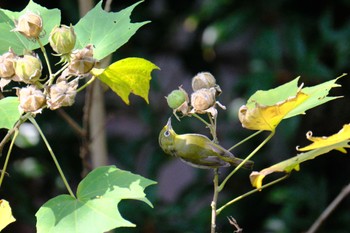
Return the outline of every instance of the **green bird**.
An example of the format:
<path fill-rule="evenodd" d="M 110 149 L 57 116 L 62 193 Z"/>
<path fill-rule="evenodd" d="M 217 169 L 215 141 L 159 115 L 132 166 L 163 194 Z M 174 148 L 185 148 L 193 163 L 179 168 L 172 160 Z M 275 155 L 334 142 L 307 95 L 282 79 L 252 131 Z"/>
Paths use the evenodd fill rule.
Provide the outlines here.
<path fill-rule="evenodd" d="M 207 137 L 203 135 L 197 134 L 176 134 L 172 127 L 171 122 L 171 118 L 169 118 L 168 122 L 161 131 L 159 135 L 159 142 L 160 146 L 165 153 L 179 158 L 184 162 L 194 167 L 207 169 L 211 168 L 226 167 L 231 165 L 234 166 L 238 166 L 244 159 L 237 158 L 230 152 L 224 148 L 217 144 L 213 142 Z M 248 160 L 242 167 L 249 169 L 252 169 L 254 162 Z"/>

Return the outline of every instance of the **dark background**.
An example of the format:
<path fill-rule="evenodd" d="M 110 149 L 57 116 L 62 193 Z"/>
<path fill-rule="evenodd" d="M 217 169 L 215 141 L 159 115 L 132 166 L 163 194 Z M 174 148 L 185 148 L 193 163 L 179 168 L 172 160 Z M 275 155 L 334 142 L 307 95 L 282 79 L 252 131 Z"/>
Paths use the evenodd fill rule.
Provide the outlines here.
<path fill-rule="evenodd" d="M 242 128 L 237 118 L 237 110 L 257 89 L 270 89 L 300 76 L 306 86 L 315 85 L 335 78 L 349 70 L 350 54 L 350 2 L 345 0 L 325 1 L 294 1 L 290 0 L 254 1 L 205 0 L 189 1 L 148 0 L 139 5 L 133 13 L 132 21 L 153 21 L 141 28 L 131 40 L 114 54 L 114 60 L 130 57 L 142 57 L 151 61 L 162 69 L 152 74 L 149 106 L 139 97 L 131 96 L 131 105 L 127 106 L 110 91 L 106 92 L 107 128 L 110 163 L 157 181 L 157 185 L 146 189 L 149 198 L 155 206 L 153 210 L 145 204 L 135 201 L 123 201 L 119 207 L 125 218 L 137 224 L 137 228 L 121 229 L 117 232 L 187 232 L 209 232 L 210 218 L 210 204 L 212 193 L 212 172 L 193 168 L 165 155 L 158 146 L 158 134 L 172 111 L 167 106 L 164 96 L 181 85 L 190 92 L 190 80 L 199 71 L 209 71 L 215 76 L 223 91 L 218 100 L 227 107 L 227 111 L 219 111 L 218 133 L 221 144 L 228 148 L 252 133 Z M 285 181 L 251 196 L 226 209 L 218 217 L 218 232 L 233 232 L 233 228 L 228 223 L 226 216 L 233 216 L 246 232 L 305 232 L 325 208 L 349 181 L 350 162 L 347 154 L 332 152 L 301 165 L 301 171 L 295 172 Z M 11 176 L 6 179 L 0 191 L 1 198 L 11 201 L 16 222 L 11 224 L 4 232 L 35 232 L 35 213 L 42 204 L 54 196 L 65 192 L 50 156 L 42 143 L 30 149 L 15 149 L 9 170 Z M 297 145 L 305 146 L 308 142 L 305 137 L 307 131 L 312 130 L 315 136 L 335 134 L 344 124 L 349 123 L 350 82 L 348 76 L 337 81 L 343 87 L 332 90 L 331 95 L 341 95 L 345 97 L 308 111 L 306 115 L 287 120 L 280 125 L 273 140 L 255 156 L 255 170 L 259 170 L 295 155 Z M 75 188 L 81 179 L 82 164 L 78 155 L 81 142 L 56 112 L 46 111 L 36 118 L 47 136 L 71 184 Z M 319 232 L 343 233 L 350 231 L 350 201 L 347 197 L 322 226 Z M 251 189 L 248 177 L 250 171 L 242 171 L 231 180 L 219 197 L 219 205 Z M 76 23 L 79 19 L 78 2 L 66 0 L 57 1 L 35 1 L 48 8 L 59 8 L 62 12 L 62 24 Z M 197 121 L 189 118 L 178 122 L 173 121 L 175 130 L 179 133 L 196 132 L 208 134 L 207 130 Z M 234 153 L 242 157 L 250 153 L 264 138 L 266 133 L 235 149 Z M 76 106 L 64 109 L 79 122 L 81 122 L 84 94 L 77 97 Z M 27 1 L 1 0 L 0 7 L 20 11 L 26 6 Z M 112 4 L 112 11 L 118 11 L 137 1 L 117 1 Z M 35 165 L 32 171 L 24 172 L 29 160 Z M 223 177 L 228 171 L 224 168 L 221 172 Z"/>

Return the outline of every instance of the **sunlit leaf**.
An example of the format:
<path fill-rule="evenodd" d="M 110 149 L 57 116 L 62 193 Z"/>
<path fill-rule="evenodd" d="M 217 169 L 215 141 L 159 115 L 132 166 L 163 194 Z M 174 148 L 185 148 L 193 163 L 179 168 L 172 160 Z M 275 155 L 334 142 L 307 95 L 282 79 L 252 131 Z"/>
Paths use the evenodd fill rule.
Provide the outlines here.
<path fill-rule="evenodd" d="M 273 89 L 266 91 L 258 91 L 250 97 L 246 105 L 241 106 L 239 113 L 239 118 L 243 127 L 254 130 L 263 130 L 274 131 L 275 129 L 282 120 L 301 114 L 305 114 L 306 111 L 317 106 L 340 97 L 331 97 L 327 96 L 331 88 L 341 86 L 335 83 L 341 77 L 345 76 L 345 74 L 335 79 L 312 87 L 298 87 L 299 77 L 285 84 Z"/>
<path fill-rule="evenodd" d="M 337 133 L 328 137 L 322 136 L 324 137 L 314 137 L 313 138 L 312 133 L 310 130 L 306 135 L 307 139 L 313 142 L 313 143 L 308 146 L 306 146 L 302 148 L 298 148 L 299 151 L 307 151 L 325 147 L 336 144 L 340 142 L 345 141 L 350 139 L 350 124 L 345 124 L 342 129 Z M 338 150 L 345 153 L 347 152 L 342 147 L 338 149 Z"/>
<path fill-rule="evenodd" d="M 300 168 L 300 164 L 308 160 L 314 159 L 318 156 L 325 154 L 333 150 L 337 150 L 346 153 L 346 148 L 350 148 L 350 124 L 348 124 L 343 126 L 343 127 L 338 133 L 328 137 L 312 137 L 312 133 L 310 132 L 307 133 L 307 138 L 314 143 L 310 144 L 312 145 L 297 149 L 300 151 L 308 151 L 304 153 L 301 153 L 296 156 L 281 162 L 262 170 L 259 172 L 255 171 L 251 173 L 250 178 L 252 185 L 258 189 L 262 186 L 262 182 L 265 177 L 270 174 L 276 172 L 282 172 L 289 173 L 294 170 L 298 171 Z"/>
<path fill-rule="evenodd" d="M 129 7 L 117 12 L 107 12 L 102 9 L 102 0 L 97 5 L 84 16 L 74 27 L 77 37 L 76 48 L 83 48 L 87 45 L 90 44 L 94 45 L 94 58 L 98 59 L 102 59 L 115 51 L 124 44 L 135 34 L 138 29 L 149 22 L 149 21 L 134 23 L 130 23 L 130 16 L 133 10 L 140 2 L 138 2 Z"/>
<path fill-rule="evenodd" d="M 51 31 L 55 26 L 60 24 L 61 14 L 59 9 L 48 9 L 37 4 L 30 0 L 27 6 L 20 12 L 14 12 L 2 9 L 0 9 L 0 35 L 1 33 L 0 42 L 0 54 L 4 53 L 8 51 L 10 46 L 16 54 L 21 55 L 27 50 L 32 50 L 36 49 L 40 47 L 37 41 L 27 39 L 26 37 L 17 32 L 12 32 L 15 26 L 14 24 L 14 20 L 19 18 L 20 15 L 24 14 L 28 11 L 38 14 L 42 17 L 43 23 L 43 28 L 42 35 L 40 39 L 45 46 L 48 42 L 49 35 Z"/>
<path fill-rule="evenodd" d="M 60 195 L 50 200 L 43 205 L 36 214 L 37 220 L 37 233 L 59 233 L 63 232 L 86 233 L 95 233 L 106 232 L 119 227 L 134 227 L 135 225 L 122 217 L 118 210 L 118 204 L 125 199 L 132 199 L 142 201 L 152 206 L 144 193 L 144 189 L 150 185 L 155 184 L 155 182 L 138 175 L 133 174 L 129 172 L 118 169 L 114 166 L 107 166 L 97 168 L 87 175 L 80 183 L 77 190 L 76 198 L 68 195 Z"/>
<path fill-rule="evenodd" d="M 13 217 L 12 213 L 11 208 L 8 201 L 1 199 L 0 202 L 0 231 L 1 231 L 8 225 L 17 220 Z"/>
<path fill-rule="evenodd" d="M 153 69 L 159 69 L 157 66 L 147 60 L 140 58 L 125 58 L 127 59 L 120 60 L 108 66 L 105 70 L 97 69 L 92 70 L 93 75 L 97 76 L 100 80 L 109 86 L 115 93 L 119 95 L 126 104 L 129 104 L 129 94 L 132 93 L 141 97 L 148 103 L 148 95 L 150 87 L 151 73 Z"/>
<path fill-rule="evenodd" d="M 295 96 L 288 97 L 285 101 L 278 102 L 273 105 L 268 105 L 270 106 L 260 104 L 256 102 L 254 107 L 249 109 L 248 105 L 246 106 L 242 106 L 239 111 L 239 118 L 243 126 L 243 127 L 254 130 L 263 130 L 274 131 L 277 126 L 281 121 L 289 112 L 308 98 L 309 96 L 299 91 Z"/>
<path fill-rule="evenodd" d="M 11 129 L 14 125 L 19 119 L 21 114 L 18 108 L 19 104 L 18 98 L 16 97 L 7 97 L 0 100 L 0 113 L 1 117 L 0 118 L 0 128 L 2 128 Z"/>

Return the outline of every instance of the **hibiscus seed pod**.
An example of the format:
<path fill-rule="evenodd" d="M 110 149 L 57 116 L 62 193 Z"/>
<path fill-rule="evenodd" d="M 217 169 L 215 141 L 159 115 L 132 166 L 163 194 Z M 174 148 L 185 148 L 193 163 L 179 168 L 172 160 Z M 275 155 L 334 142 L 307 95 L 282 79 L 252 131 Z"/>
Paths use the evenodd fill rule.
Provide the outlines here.
<path fill-rule="evenodd" d="M 77 90 L 79 78 L 77 78 L 69 82 L 65 80 L 58 79 L 56 83 L 57 84 L 52 85 L 49 90 L 49 97 L 47 101 L 48 107 L 52 110 L 54 110 L 64 106 L 69 106 L 73 105 L 75 101 L 75 97 L 77 93 L 76 88 Z"/>
<path fill-rule="evenodd" d="M 207 89 L 208 88 L 203 88 L 196 91 L 191 94 L 191 104 L 193 108 L 194 112 L 202 114 L 206 112 L 204 111 L 215 105 L 216 101 L 215 97 L 216 95 L 216 91 L 214 87 L 211 88 Z"/>
<path fill-rule="evenodd" d="M 76 41 L 76 37 L 73 26 L 71 24 L 70 27 L 69 27 L 65 25 L 61 25 L 60 27 L 56 26 L 51 32 L 50 34 L 49 41 L 50 45 L 55 52 L 60 55 L 69 54 L 74 48 Z"/>
<path fill-rule="evenodd" d="M 29 85 L 31 86 L 20 88 L 17 92 L 17 96 L 18 94 L 20 104 L 19 105 L 20 110 L 24 112 L 31 112 L 35 113 L 40 112 L 42 107 L 44 106 L 46 102 L 46 98 L 42 91 L 38 89 L 33 85 Z"/>
<path fill-rule="evenodd" d="M 199 73 L 195 76 L 192 79 L 192 87 L 193 91 L 196 91 L 203 88 L 210 88 L 215 86 L 216 84 L 216 80 L 212 74 L 208 72 L 203 72 Z"/>
<path fill-rule="evenodd" d="M 9 52 L 7 52 L 0 56 L 0 77 L 2 78 L 9 79 L 15 75 L 15 73 L 14 62 L 16 58 L 16 55 L 10 48 Z"/>
<path fill-rule="evenodd" d="M 18 32 L 30 39 L 35 39 L 39 37 L 41 32 L 43 28 L 43 24 L 41 16 L 31 12 L 29 11 L 19 17 L 18 21 L 15 22 L 16 27 L 12 30 Z"/>
<path fill-rule="evenodd" d="M 15 62 L 15 73 L 21 81 L 22 81 L 29 84 L 33 84 L 37 82 L 41 76 L 42 72 L 42 64 L 38 56 L 34 55 L 27 54 L 22 57 L 18 57 Z"/>
<path fill-rule="evenodd" d="M 180 87 L 179 88 L 178 90 L 173 90 L 166 98 L 167 102 L 169 107 L 173 109 L 177 109 L 179 107 L 184 103 L 187 102 L 188 104 L 189 100 L 188 95 L 184 89 Z"/>
<path fill-rule="evenodd" d="M 96 61 L 93 57 L 93 45 L 87 45 L 86 47 L 80 50 L 73 51 L 71 55 L 71 59 L 69 63 L 69 65 L 67 69 L 68 70 L 68 74 L 72 75 L 79 76 L 87 75 L 91 69 L 95 66 Z"/>

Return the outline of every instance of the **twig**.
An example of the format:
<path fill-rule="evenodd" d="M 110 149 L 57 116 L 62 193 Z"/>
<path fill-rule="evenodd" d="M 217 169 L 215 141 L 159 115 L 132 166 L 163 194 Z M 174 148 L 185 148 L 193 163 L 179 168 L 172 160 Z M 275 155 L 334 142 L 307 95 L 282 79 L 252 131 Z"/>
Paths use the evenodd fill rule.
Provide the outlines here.
<path fill-rule="evenodd" d="M 329 216 L 335 209 L 346 196 L 349 195 L 350 191 L 350 182 L 348 185 L 344 187 L 340 193 L 338 195 L 329 205 L 322 213 L 315 222 L 314 222 L 310 228 L 306 233 L 312 233 L 316 232 L 321 225 Z"/>
<path fill-rule="evenodd" d="M 218 173 L 218 168 L 215 168 L 214 171 L 214 177 L 213 181 L 214 185 L 214 190 L 213 199 L 211 205 L 212 210 L 211 223 L 211 233 L 215 233 L 216 227 L 216 211 L 218 196 L 219 192 L 218 187 L 219 186 L 218 181 L 219 174 Z"/>
<path fill-rule="evenodd" d="M 79 137 L 85 137 L 86 133 L 86 131 L 81 127 L 80 127 L 78 123 L 72 119 L 62 108 L 58 108 L 60 109 L 57 109 L 58 114 L 67 122 Z"/>

